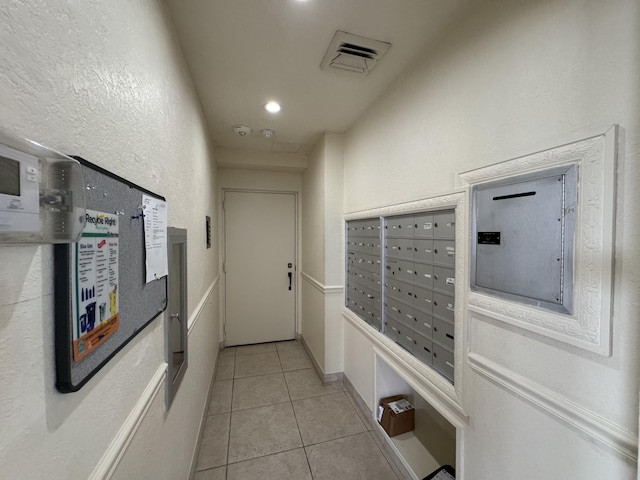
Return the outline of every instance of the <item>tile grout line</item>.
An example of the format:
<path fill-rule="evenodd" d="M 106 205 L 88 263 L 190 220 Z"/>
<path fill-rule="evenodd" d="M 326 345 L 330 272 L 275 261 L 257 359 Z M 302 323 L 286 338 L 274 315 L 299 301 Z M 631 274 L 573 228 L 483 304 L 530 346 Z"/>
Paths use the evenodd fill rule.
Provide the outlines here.
<path fill-rule="evenodd" d="M 225 467 L 225 480 L 227 479 L 228 473 L 229 456 L 230 448 L 231 426 L 232 419 L 233 413 L 233 399 L 235 387 L 235 366 L 236 356 L 234 356 L 234 373 L 232 381 L 231 398 L 231 402 L 229 416 L 229 427 L 227 441 L 227 451 Z M 237 349 L 236 351 L 233 353 L 237 353 Z"/>

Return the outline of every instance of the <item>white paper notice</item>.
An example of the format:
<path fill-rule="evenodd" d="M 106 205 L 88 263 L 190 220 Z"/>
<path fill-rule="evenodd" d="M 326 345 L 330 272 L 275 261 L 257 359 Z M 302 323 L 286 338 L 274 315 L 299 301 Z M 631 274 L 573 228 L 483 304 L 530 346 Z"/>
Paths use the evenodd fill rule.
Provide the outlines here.
<path fill-rule="evenodd" d="M 166 202 L 143 194 L 142 201 L 144 212 L 144 222 L 146 265 L 146 283 L 160 278 L 168 274 L 167 243 L 167 206 Z"/>

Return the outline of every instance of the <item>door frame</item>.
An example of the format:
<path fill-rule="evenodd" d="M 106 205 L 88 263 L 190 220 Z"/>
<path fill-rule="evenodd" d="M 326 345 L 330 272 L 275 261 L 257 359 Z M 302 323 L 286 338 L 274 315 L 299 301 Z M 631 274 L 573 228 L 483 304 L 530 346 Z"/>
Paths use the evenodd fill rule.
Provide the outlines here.
<path fill-rule="evenodd" d="M 222 219 L 219 240 L 221 246 L 220 251 L 220 273 L 222 280 L 220 287 L 221 311 L 222 324 L 221 339 L 224 344 L 226 341 L 226 324 L 227 320 L 226 311 L 226 217 L 225 200 L 227 192 L 251 193 L 272 194 L 284 194 L 293 195 L 294 199 L 294 256 L 295 260 L 294 267 L 294 338 L 298 340 L 300 329 L 300 297 L 301 293 L 300 284 L 300 273 L 301 251 L 300 244 L 301 234 L 300 230 L 301 226 L 300 211 L 300 192 L 292 190 L 277 190 L 222 187 L 220 205 Z"/>

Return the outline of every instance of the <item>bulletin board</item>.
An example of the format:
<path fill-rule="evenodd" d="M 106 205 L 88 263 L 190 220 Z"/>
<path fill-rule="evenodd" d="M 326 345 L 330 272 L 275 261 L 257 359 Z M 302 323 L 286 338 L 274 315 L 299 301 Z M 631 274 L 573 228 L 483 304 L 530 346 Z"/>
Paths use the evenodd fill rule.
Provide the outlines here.
<path fill-rule="evenodd" d="M 63 393 L 77 392 L 85 384 L 141 331 L 167 308 L 167 276 L 162 276 L 147 283 L 143 196 L 163 204 L 164 198 L 118 176 L 79 157 L 73 156 L 81 163 L 86 187 L 87 222 L 80 242 L 54 245 L 54 265 L 56 388 Z"/>

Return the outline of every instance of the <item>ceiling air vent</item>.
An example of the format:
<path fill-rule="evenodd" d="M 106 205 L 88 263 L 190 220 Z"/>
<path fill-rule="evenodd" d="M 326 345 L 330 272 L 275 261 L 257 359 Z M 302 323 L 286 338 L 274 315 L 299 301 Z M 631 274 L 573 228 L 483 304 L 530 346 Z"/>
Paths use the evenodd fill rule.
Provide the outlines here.
<path fill-rule="evenodd" d="M 336 31 L 334 36 L 320 65 L 320 69 L 333 69 L 351 72 L 364 76 L 372 69 L 384 54 L 391 47 L 390 43 L 380 41 L 356 35 L 342 31 Z"/>

